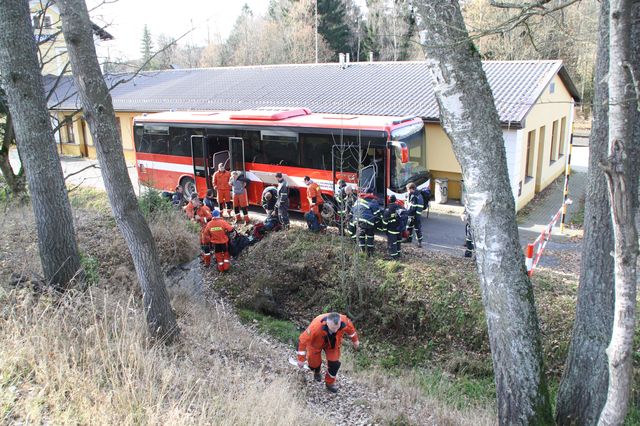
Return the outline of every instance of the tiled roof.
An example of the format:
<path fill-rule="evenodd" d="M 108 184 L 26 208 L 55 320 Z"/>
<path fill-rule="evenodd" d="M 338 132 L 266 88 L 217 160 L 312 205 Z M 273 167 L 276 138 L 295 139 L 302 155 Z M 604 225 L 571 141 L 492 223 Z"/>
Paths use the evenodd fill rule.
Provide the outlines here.
<path fill-rule="evenodd" d="M 438 110 L 426 64 L 422 62 L 375 62 L 371 63 L 351 63 L 346 69 L 337 64 L 284 65 L 173 70 L 145 72 L 111 90 L 116 111 L 149 112 L 171 110 L 239 110 L 270 106 L 306 107 L 318 113 L 344 113 L 374 115 L 419 116 L 427 120 L 439 121 Z M 503 124 L 520 125 L 529 110 L 555 75 L 559 73 L 569 91 L 578 100 L 578 94 L 560 61 L 490 61 L 482 63 L 494 94 L 499 115 Z M 79 109 L 71 80 L 62 81 L 49 103 L 50 107 L 67 97 L 57 109 Z M 110 83 L 129 77 L 125 75 L 106 76 Z"/>

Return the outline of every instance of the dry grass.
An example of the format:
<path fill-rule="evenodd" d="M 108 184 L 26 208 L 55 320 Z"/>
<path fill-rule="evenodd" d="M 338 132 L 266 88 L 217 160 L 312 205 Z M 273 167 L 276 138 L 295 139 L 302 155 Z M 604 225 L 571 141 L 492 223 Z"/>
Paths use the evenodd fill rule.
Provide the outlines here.
<path fill-rule="evenodd" d="M 64 294 L 35 291 L 31 287 L 13 288 L 11 277 L 17 275 L 37 280 L 41 274 L 31 207 L 8 208 L 0 221 L 0 232 L 3 236 L 0 255 L 0 423 L 107 424 L 295 424 L 299 423 L 322 424 L 322 420 L 311 414 L 288 383 L 295 380 L 284 363 L 284 370 L 273 369 L 271 375 L 262 372 L 271 365 L 265 363 L 273 349 L 248 331 L 239 323 L 232 311 L 222 305 L 208 302 L 206 297 L 193 298 L 175 287 L 171 293 L 182 334 L 180 343 L 171 347 L 155 346 L 149 343 L 129 254 L 110 214 L 102 209 L 84 208 L 80 205 L 73 210 L 81 253 L 95 261 L 98 281 L 86 291 L 70 291 Z M 187 223 L 178 216 L 168 214 L 151 220 L 150 226 L 158 244 L 161 260 L 165 268 L 190 259 L 198 249 L 197 239 Z"/>
<path fill-rule="evenodd" d="M 251 357 L 231 359 L 222 352 L 263 350 L 253 337 L 239 327 L 234 318 L 223 309 L 208 309 L 205 305 L 181 304 L 180 299 L 175 299 L 183 332 L 183 339 L 180 345 L 168 348 L 148 344 L 142 313 L 134 300 L 95 288 L 85 293 L 70 292 L 64 296 L 50 295 L 35 296 L 30 290 L 3 291 L 0 297 L 2 308 L 0 320 L 0 420 L 6 422 L 70 424 L 270 424 L 321 423 L 305 411 L 304 406 L 284 379 L 261 374 L 250 361 Z"/>

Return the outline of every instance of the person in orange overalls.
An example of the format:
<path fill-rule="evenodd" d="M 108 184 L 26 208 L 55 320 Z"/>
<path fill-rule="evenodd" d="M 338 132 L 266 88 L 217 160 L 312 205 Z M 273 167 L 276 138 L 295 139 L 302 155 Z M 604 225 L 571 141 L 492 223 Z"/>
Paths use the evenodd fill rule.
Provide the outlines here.
<path fill-rule="evenodd" d="M 184 209 L 187 216 L 192 221 L 199 223 L 201 227 L 200 243 L 202 252 L 201 257 L 206 268 L 210 265 L 211 257 L 209 243 L 204 234 L 204 230 L 206 225 L 212 218 L 211 210 L 206 206 L 202 204 L 197 194 L 193 194 L 191 199 Z"/>
<path fill-rule="evenodd" d="M 223 163 L 218 163 L 218 169 L 214 174 L 212 179 L 213 183 L 213 187 L 216 191 L 217 195 L 217 201 L 223 217 L 226 212 L 230 218 L 232 217 L 231 213 L 232 209 L 231 198 L 231 188 L 229 181 L 231 176 L 230 172 L 226 170 Z"/>
<path fill-rule="evenodd" d="M 351 340 L 355 350 L 359 348 L 359 339 L 354 325 L 347 316 L 335 312 L 317 316 L 301 334 L 298 341 L 297 360 L 298 367 L 302 368 L 306 358 L 309 367 L 314 373 L 314 380 L 321 382 L 321 369 L 322 359 L 321 354 L 324 350 L 327 361 L 327 371 L 325 375 L 325 384 L 328 391 L 337 394 L 336 376 L 341 364 L 339 360 L 343 335 L 346 334 Z"/>
<path fill-rule="evenodd" d="M 208 223 L 203 232 L 205 237 L 214 251 L 217 264 L 217 269 L 222 272 L 231 269 L 230 257 L 228 249 L 229 238 L 228 233 L 234 232 L 234 227 L 222 218 L 218 209 L 215 209 L 212 214 L 213 218 Z"/>
<path fill-rule="evenodd" d="M 323 200 L 320 189 L 319 185 L 312 180 L 309 176 L 305 176 L 304 181 L 307 186 L 307 197 L 310 205 L 310 209 L 316 216 L 320 224 L 324 223 L 323 222 L 321 214 L 323 204 Z"/>

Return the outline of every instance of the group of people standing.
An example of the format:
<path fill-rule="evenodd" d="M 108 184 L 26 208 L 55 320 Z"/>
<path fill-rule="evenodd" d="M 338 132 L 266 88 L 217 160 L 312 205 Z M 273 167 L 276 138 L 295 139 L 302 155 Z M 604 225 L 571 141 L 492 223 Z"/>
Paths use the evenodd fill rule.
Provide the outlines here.
<path fill-rule="evenodd" d="M 404 205 L 398 202 L 395 196 L 391 194 L 387 207 L 383 208 L 374 194 L 368 193 L 356 194 L 353 189 L 340 179 L 336 198 L 341 229 L 353 239 L 357 240 L 360 250 L 370 256 L 375 252 L 374 237 L 376 230 L 386 233 L 387 239 L 388 253 L 392 259 L 398 259 L 401 255 L 401 242 L 412 243 L 414 231 L 417 238 L 418 246 L 422 245 L 423 240 L 421 215 L 429 200 L 413 183 L 407 184 L 407 199 Z"/>

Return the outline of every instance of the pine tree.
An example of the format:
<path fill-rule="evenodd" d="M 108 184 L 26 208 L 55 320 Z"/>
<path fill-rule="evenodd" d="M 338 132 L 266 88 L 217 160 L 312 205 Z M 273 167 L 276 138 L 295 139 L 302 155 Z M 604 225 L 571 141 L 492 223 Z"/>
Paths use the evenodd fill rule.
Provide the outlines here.
<path fill-rule="evenodd" d="M 332 50 L 337 53 L 344 53 L 348 52 L 353 56 L 354 50 L 351 42 L 353 39 L 352 29 L 348 19 L 348 8 L 346 2 L 342 0 L 317 0 L 318 14 L 318 31 L 324 38 Z"/>
<path fill-rule="evenodd" d="M 141 50 L 142 58 L 143 70 L 151 69 L 151 65 L 150 63 L 153 49 L 153 45 L 151 33 L 147 25 L 145 24 L 143 31 Z"/>

